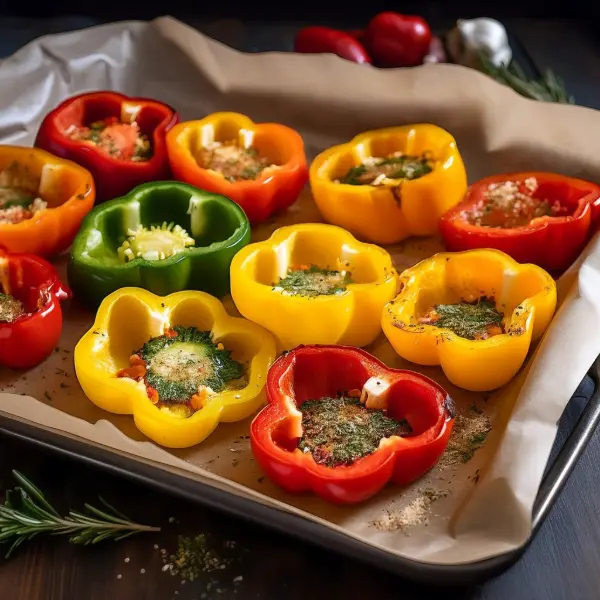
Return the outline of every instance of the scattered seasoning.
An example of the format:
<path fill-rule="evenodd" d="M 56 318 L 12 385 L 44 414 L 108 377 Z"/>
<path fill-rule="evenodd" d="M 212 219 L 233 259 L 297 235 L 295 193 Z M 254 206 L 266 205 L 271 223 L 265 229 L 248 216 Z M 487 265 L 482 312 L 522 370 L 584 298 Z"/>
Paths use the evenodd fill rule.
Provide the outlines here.
<path fill-rule="evenodd" d="M 432 172 L 433 168 L 433 161 L 429 153 L 424 153 L 421 157 L 408 155 L 398 151 L 386 157 L 369 157 L 361 164 L 352 168 L 336 182 L 349 185 L 369 185 L 373 186 L 388 185 L 398 185 L 399 180 L 413 180 Z"/>
<path fill-rule="evenodd" d="M 382 439 L 392 436 L 405 436 L 411 433 L 411 427 L 406 420 L 398 421 L 389 417 L 382 409 L 372 409 L 365 407 L 357 397 L 340 396 L 336 398 L 327 397 L 316 400 L 308 400 L 299 407 L 302 414 L 302 427 L 303 435 L 298 444 L 298 448 L 305 453 L 310 452 L 316 463 L 330 467 L 348 465 L 376 450 Z"/>
<path fill-rule="evenodd" d="M 430 488 L 418 490 L 419 495 L 409 503 L 398 510 L 388 509 L 385 510 L 382 517 L 372 522 L 371 525 L 382 531 L 392 531 L 403 530 L 406 535 L 409 535 L 407 530 L 418 525 L 422 525 L 427 526 L 429 522 L 429 516 L 431 509 L 431 505 L 438 500 L 447 496 L 448 493 L 444 491 L 440 492 Z"/>
<path fill-rule="evenodd" d="M 483 296 L 472 302 L 463 301 L 453 304 L 437 304 L 419 319 L 419 323 L 431 325 L 441 328 L 448 329 L 460 337 L 471 340 L 480 340 L 504 333 L 503 324 L 504 315 L 497 310 L 494 299 Z"/>
<path fill-rule="evenodd" d="M 52 401 L 52 398 L 48 391 L 46 391 L 44 392 L 44 396 L 48 401 Z"/>
<path fill-rule="evenodd" d="M 470 409 L 466 414 L 457 414 L 453 430 L 446 450 L 438 464 L 441 470 L 452 468 L 470 461 L 473 457 L 476 451 L 483 447 L 491 428 L 491 422 L 489 418 L 480 411 Z"/>
<path fill-rule="evenodd" d="M 290 268 L 286 277 L 280 278 L 278 282 L 273 285 L 273 290 L 288 295 L 295 296 L 312 297 L 328 295 L 338 295 L 345 292 L 348 284 L 352 283 L 351 274 L 345 270 L 340 271 L 321 268 L 315 265 L 302 265 Z"/>

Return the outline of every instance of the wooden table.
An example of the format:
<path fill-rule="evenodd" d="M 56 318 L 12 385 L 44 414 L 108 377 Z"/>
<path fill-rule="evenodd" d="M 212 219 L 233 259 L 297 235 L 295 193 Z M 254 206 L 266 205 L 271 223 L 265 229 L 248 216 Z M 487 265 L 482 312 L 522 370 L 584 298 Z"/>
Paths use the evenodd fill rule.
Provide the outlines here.
<path fill-rule="evenodd" d="M 118 543 L 106 542 L 90 547 L 73 546 L 62 539 L 45 538 L 32 542 L 0 568 L 0 599 L 15 600 L 209 600 L 217 599 L 316 600 L 375 598 L 379 600 L 420 599 L 428 592 L 448 599 L 493 600 L 596 600 L 600 595 L 600 437 L 597 433 L 577 466 L 556 506 L 523 558 L 505 574 L 479 587 L 464 589 L 437 589 L 414 585 L 373 568 L 175 498 L 133 484 L 96 469 L 63 459 L 18 441 L 0 438 L 0 490 L 13 485 L 11 470 L 17 468 L 35 481 L 62 513 L 69 507 L 81 508 L 85 502 L 95 503 L 99 494 L 137 521 L 163 527 L 159 534 L 141 534 Z M 583 105 L 600 107 L 597 93 L 600 61 L 593 38 L 587 37 L 575 25 L 555 22 L 514 22 L 513 27 L 535 59 L 543 66 L 551 66 L 563 74 L 571 91 Z M 193 535 L 207 533 L 210 546 L 234 559 L 225 570 L 182 584 L 181 579 L 163 570 L 162 550 L 169 554 L 177 549 L 177 534 Z M 237 23 L 203 28 L 235 46 L 236 35 L 249 35 L 244 42 L 261 50 L 273 29 L 242 31 Z M 60 28 L 61 22 L 23 27 L 24 21 L 11 22 L 10 42 L 16 47 L 39 34 Z M 578 407 L 574 404 L 566 415 L 563 436 L 578 415 Z M 62 29 L 79 27 L 90 23 L 72 18 Z M 3 54 L 7 55 L 5 36 Z"/>

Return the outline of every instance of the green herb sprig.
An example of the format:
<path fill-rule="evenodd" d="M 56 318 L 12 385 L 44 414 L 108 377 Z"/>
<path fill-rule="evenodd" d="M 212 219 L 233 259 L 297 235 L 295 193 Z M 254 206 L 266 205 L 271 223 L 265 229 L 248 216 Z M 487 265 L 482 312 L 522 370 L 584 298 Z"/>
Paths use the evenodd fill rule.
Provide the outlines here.
<path fill-rule="evenodd" d="M 39 489 L 20 472 L 13 470 L 13 475 L 20 485 L 6 492 L 5 501 L 0 507 L 0 544 L 11 544 L 5 555 L 6 559 L 21 545 L 41 533 L 48 533 L 52 535 L 69 535 L 69 543 L 84 545 L 94 544 L 107 539 L 121 540 L 140 532 L 158 532 L 160 528 L 142 525 L 134 522 L 100 498 L 106 510 L 101 510 L 88 504 L 84 504 L 86 513 L 70 510 L 67 517 L 61 517 Z"/>
<path fill-rule="evenodd" d="M 496 67 L 484 53 L 479 53 L 479 58 L 483 71 L 497 81 L 509 86 L 518 93 L 527 98 L 541 101 L 571 104 L 575 103 L 574 97 L 567 93 L 563 80 L 547 68 L 542 77 L 538 80 L 528 78 L 519 64 L 514 60 L 507 66 L 503 65 Z"/>

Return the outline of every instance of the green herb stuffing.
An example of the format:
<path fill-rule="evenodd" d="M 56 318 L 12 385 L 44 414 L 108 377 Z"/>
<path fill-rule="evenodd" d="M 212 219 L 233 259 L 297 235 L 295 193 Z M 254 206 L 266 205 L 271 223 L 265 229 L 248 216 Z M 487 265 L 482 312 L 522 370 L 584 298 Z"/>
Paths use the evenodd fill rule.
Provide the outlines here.
<path fill-rule="evenodd" d="M 242 377 L 244 373 L 244 366 L 231 358 L 231 351 L 219 348 L 211 339 L 210 332 L 200 331 L 193 327 L 183 327 L 177 326 L 172 329 L 177 335 L 172 337 L 164 335 L 151 339 L 137 353 L 146 363 L 146 383 L 157 391 L 161 402 L 174 404 L 187 403 L 198 390 L 200 386 L 207 386 L 217 393 L 223 390 L 228 382 Z"/>
<path fill-rule="evenodd" d="M 0 186 L 0 208 L 3 209 L 19 206 L 25 209 L 29 208 L 33 203 L 35 199 L 35 194 L 24 189 L 8 186 Z"/>
<path fill-rule="evenodd" d="M 334 270 L 322 269 L 312 264 L 308 269 L 290 269 L 287 276 L 279 280 L 274 286 L 274 290 L 281 291 L 286 294 L 310 297 L 341 294 L 346 290 L 348 284 L 352 283 L 351 276 L 349 272 L 342 272 Z"/>
<path fill-rule="evenodd" d="M 443 304 L 435 305 L 434 309 L 439 318 L 433 322 L 437 327 L 449 329 L 459 336 L 470 340 L 486 338 L 489 327 L 496 326 L 501 328 L 504 315 L 497 310 L 495 303 L 492 298 L 482 297 L 475 302 L 462 302 L 455 304 Z"/>
<path fill-rule="evenodd" d="M 7 323 L 12 323 L 19 317 L 25 313 L 25 309 L 23 303 L 11 295 L 0 293 L 0 322 Z"/>
<path fill-rule="evenodd" d="M 384 175 L 387 179 L 400 179 L 413 180 L 432 172 L 433 168 L 431 159 L 424 155 L 420 157 L 405 155 L 376 159 L 370 164 L 363 163 L 350 169 L 343 177 L 339 179 L 339 183 L 351 185 L 371 185 L 380 175 Z"/>
<path fill-rule="evenodd" d="M 302 452 L 310 452 L 316 462 L 329 467 L 348 466 L 360 458 L 372 453 L 377 449 L 382 439 L 392 436 L 404 436 L 411 433 L 412 429 L 406 420 L 398 421 L 387 416 L 383 410 L 366 408 L 358 398 L 341 396 L 336 398 L 326 397 L 316 400 L 310 400 L 301 404 L 303 437 L 299 440 L 298 447 Z"/>

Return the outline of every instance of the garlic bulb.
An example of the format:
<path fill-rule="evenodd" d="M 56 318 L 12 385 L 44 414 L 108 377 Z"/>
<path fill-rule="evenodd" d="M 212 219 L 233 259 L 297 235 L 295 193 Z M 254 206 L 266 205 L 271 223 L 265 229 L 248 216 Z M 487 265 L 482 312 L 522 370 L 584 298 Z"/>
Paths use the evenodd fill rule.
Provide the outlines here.
<path fill-rule="evenodd" d="M 503 64 L 508 66 L 512 58 L 512 51 L 509 44 L 506 29 L 499 21 L 489 18 L 478 18 L 469 20 L 458 20 L 455 28 L 450 31 L 447 38 L 448 50 L 454 62 L 474 68 L 480 68 L 479 53 L 485 54 L 496 68 Z"/>

